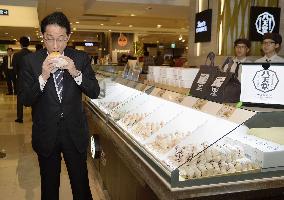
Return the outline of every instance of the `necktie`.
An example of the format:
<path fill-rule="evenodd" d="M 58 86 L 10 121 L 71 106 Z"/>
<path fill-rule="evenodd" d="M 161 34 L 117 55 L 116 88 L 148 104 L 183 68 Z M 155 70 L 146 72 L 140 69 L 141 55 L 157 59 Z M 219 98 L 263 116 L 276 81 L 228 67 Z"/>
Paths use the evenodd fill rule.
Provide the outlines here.
<path fill-rule="evenodd" d="M 54 74 L 56 87 L 57 94 L 60 101 L 60 103 L 62 99 L 63 87 L 63 72 L 65 71 L 61 70 L 57 70 Z"/>

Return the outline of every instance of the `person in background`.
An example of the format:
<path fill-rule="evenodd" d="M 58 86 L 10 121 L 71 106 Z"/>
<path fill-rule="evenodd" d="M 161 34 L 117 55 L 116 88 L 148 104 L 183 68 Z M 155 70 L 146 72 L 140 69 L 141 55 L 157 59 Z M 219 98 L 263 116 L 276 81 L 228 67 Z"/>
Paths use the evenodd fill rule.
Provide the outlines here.
<path fill-rule="evenodd" d="M 19 41 L 20 41 L 21 49 L 20 51 L 14 54 L 13 65 L 16 71 L 17 79 L 17 86 L 19 86 L 19 80 L 18 82 L 19 72 L 23 64 L 23 57 L 31 52 L 28 48 L 28 47 L 30 43 L 29 38 L 28 38 L 24 36 L 22 37 L 21 37 Z M 17 97 L 17 119 L 14 121 L 18 123 L 23 123 L 23 105 L 20 100 L 18 94 Z"/>
<path fill-rule="evenodd" d="M 3 57 L 2 69 L 3 69 L 6 79 L 8 90 L 7 96 L 8 95 L 13 95 L 14 92 L 16 95 L 17 90 L 16 79 L 16 71 L 14 67 L 13 66 L 13 56 L 14 56 L 13 52 L 13 48 L 7 48 L 7 55 Z"/>
<path fill-rule="evenodd" d="M 241 67 L 241 63 L 248 62 L 252 62 L 247 57 L 248 54 L 250 50 L 251 44 L 251 43 L 248 39 L 242 38 L 238 38 L 240 39 L 236 39 L 234 43 L 234 48 L 235 56 L 233 59 L 233 63 L 230 70 L 232 73 L 236 72 L 236 74 L 239 80 L 241 80 L 241 74 L 242 70 Z M 224 69 L 223 67 L 223 71 L 227 71 L 228 67 L 228 65 L 225 65 Z"/>
<path fill-rule="evenodd" d="M 43 45 L 41 44 L 36 44 L 35 47 L 36 51 L 38 51 L 42 49 L 43 49 Z"/>
<path fill-rule="evenodd" d="M 153 66 L 155 65 L 154 60 L 152 56 L 150 56 L 148 51 L 145 51 L 144 54 L 143 61 L 142 74 L 148 74 L 148 68 L 149 66 Z"/>
<path fill-rule="evenodd" d="M 92 99 L 97 98 L 100 92 L 100 88 L 94 72 L 91 66 L 87 53 L 67 47 L 68 40 L 70 39 L 71 31 L 70 22 L 62 12 L 54 12 L 43 19 L 40 26 L 45 48 L 24 57 L 24 64 L 20 72 L 20 82 L 19 95 L 23 105 L 32 107 L 32 145 L 38 157 L 41 179 L 41 200 L 58 200 L 59 196 L 61 161 L 63 155 L 70 180 L 71 187 L 74 200 L 92 200 L 92 196 L 89 184 L 87 165 L 87 149 L 89 142 L 89 138 L 88 127 L 85 113 L 83 108 L 82 95 L 84 94 Z"/>
<path fill-rule="evenodd" d="M 261 58 L 256 60 L 255 62 L 260 63 L 258 62 L 265 63 L 263 62 L 276 63 L 284 63 L 284 58 L 281 57 L 277 55 L 277 53 L 280 49 L 282 41 L 282 38 L 280 34 L 276 33 L 268 33 L 264 34 L 262 42 L 262 50 L 264 54 L 265 55 Z"/>
<path fill-rule="evenodd" d="M 159 52 L 158 50 L 157 55 L 155 59 L 155 65 L 158 66 L 162 66 L 164 63 L 164 58 L 160 51 Z"/>
<path fill-rule="evenodd" d="M 127 62 L 128 60 L 128 58 L 126 54 L 122 54 L 119 60 L 118 65 L 124 66 Z"/>

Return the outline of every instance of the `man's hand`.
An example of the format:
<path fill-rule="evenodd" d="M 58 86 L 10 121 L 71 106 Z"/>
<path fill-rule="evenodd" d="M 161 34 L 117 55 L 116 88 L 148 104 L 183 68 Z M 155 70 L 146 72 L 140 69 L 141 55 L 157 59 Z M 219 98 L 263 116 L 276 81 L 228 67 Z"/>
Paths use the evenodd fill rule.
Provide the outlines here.
<path fill-rule="evenodd" d="M 69 73 L 72 77 L 74 77 L 78 76 L 79 72 L 80 73 L 76 68 L 74 63 L 72 59 L 66 56 L 60 56 L 60 58 L 62 58 L 66 60 L 67 61 L 67 65 L 63 66 L 63 69 L 67 69 Z"/>
<path fill-rule="evenodd" d="M 51 71 L 54 69 L 55 65 L 58 61 L 55 59 L 48 56 L 43 63 L 42 68 L 42 74 L 41 74 L 43 79 L 46 81 L 49 79 Z"/>

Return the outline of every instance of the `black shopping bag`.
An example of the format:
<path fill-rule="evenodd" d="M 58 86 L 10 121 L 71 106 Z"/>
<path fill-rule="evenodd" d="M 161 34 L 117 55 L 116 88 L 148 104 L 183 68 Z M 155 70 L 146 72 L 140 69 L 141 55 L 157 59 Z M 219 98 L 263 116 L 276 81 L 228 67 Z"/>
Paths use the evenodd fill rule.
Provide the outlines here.
<path fill-rule="evenodd" d="M 225 61 L 222 67 L 223 70 L 225 65 L 229 65 L 226 71 L 217 70 L 217 72 L 214 72 L 214 77 L 212 81 L 209 85 L 205 90 L 206 97 L 205 98 L 211 101 L 222 103 L 234 103 L 238 102 L 240 98 L 241 86 L 241 85 L 237 77 L 238 77 L 238 72 L 240 65 L 241 64 L 238 64 L 235 70 L 235 72 L 231 72 L 231 68 L 234 62 L 233 61 L 231 57 L 228 57 Z"/>
<path fill-rule="evenodd" d="M 196 76 L 190 89 L 190 95 L 195 97 L 200 98 L 206 99 L 208 96 L 208 89 L 211 85 L 216 76 L 216 74 L 218 71 L 218 67 L 214 65 L 215 54 L 212 52 L 210 52 L 207 57 L 205 63 L 205 64 L 200 66 L 200 69 Z M 208 59 L 210 62 L 210 64 L 207 64 Z"/>

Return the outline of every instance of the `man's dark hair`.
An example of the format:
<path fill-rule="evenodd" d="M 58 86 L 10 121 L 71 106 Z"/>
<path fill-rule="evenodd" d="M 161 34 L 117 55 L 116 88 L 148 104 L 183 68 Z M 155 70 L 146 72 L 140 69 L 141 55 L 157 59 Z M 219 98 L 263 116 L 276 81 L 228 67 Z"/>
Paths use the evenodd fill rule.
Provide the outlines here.
<path fill-rule="evenodd" d="M 13 51 L 13 48 L 9 47 L 7 49 L 7 53 L 9 50 Z"/>
<path fill-rule="evenodd" d="M 41 44 L 36 44 L 35 47 L 36 51 L 41 50 L 39 49 L 43 49 L 43 45 Z"/>
<path fill-rule="evenodd" d="M 238 43 L 239 44 L 244 44 L 248 47 L 246 48 L 249 48 L 251 47 L 251 43 L 248 39 L 242 38 L 238 38 L 240 39 L 236 39 L 234 43 L 234 47 L 236 47 Z"/>
<path fill-rule="evenodd" d="M 20 38 L 20 43 L 22 47 L 28 47 L 30 45 L 30 41 L 28 37 L 24 36 Z"/>
<path fill-rule="evenodd" d="M 68 35 L 69 35 L 71 31 L 70 23 L 66 16 L 61 12 L 54 12 L 44 18 L 41 22 L 41 32 L 44 33 L 45 33 L 47 24 L 48 25 L 57 25 L 61 27 L 66 29 L 67 36 Z"/>
<path fill-rule="evenodd" d="M 282 36 L 278 33 L 265 33 L 263 37 L 263 40 L 268 39 L 270 39 L 274 41 L 276 43 L 274 44 L 278 44 L 281 45 L 282 41 Z"/>

